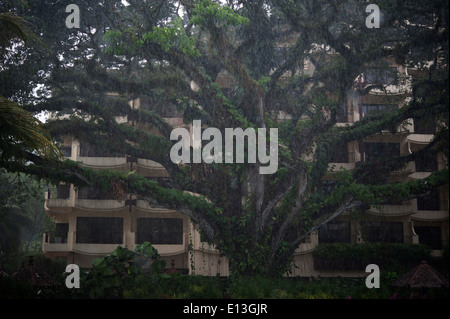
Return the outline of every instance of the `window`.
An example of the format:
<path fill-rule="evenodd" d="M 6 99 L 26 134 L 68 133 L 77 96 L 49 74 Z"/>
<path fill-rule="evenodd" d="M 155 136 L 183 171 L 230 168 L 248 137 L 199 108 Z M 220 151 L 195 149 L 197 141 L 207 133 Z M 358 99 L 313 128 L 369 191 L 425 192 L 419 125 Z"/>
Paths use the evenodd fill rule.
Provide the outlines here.
<path fill-rule="evenodd" d="M 368 84 L 382 84 L 389 85 L 393 84 L 396 80 L 397 76 L 397 71 L 396 67 L 391 67 L 383 68 L 379 67 L 381 68 L 372 68 L 366 71 L 364 75 L 365 75 L 365 82 Z"/>
<path fill-rule="evenodd" d="M 71 157 L 72 149 L 72 147 L 70 146 L 64 146 L 60 147 L 61 152 L 63 155 L 63 156 L 67 157 Z"/>
<path fill-rule="evenodd" d="M 178 110 L 176 106 L 174 104 L 168 103 L 160 110 L 160 112 L 161 116 L 167 118 L 176 118 L 181 117 L 183 116 L 183 112 Z"/>
<path fill-rule="evenodd" d="M 62 185 L 58 185 L 57 190 L 57 198 L 60 199 L 68 199 L 70 196 L 70 185 L 64 184 L 60 184 Z"/>
<path fill-rule="evenodd" d="M 363 157 L 364 162 L 373 161 L 379 161 L 392 156 L 400 156 L 400 143 L 363 143 L 363 148 L 362 152 L 364 156 Z"/>
<path fill-rule="evenodd" d="M 86 142 L 84 142 L 80 144 L 80 156 L 83 157 L 121 157 L 125 156 L 125 154 L 120 152 L 116 152 L 116 151 L 105 148 L 101 148 L 97 145 L 92 145 Z M 101 138 L 100 136 L 97 138 Z"/>
<path fill-rule="evenodd" d="M 418 172 L 432 172 L 437 170 L 437 164 L 436 157 L 434 152 L 429 151 L 427 152 L 422 152 L 417 155 L 415 160 L 416 170 Z"/>
<path fill-rule="evenodd" d="M 68 232 L 69 228 L 69 224 L 67 223 L 56 223 L 56 229 L 52 236 L 50 237 L 51 241 L 51 243 L 67 243 Z"/>
<path fill-rule="evenodd" d="M 347 142 L 345 142 L 339 141 L 335 146 L 331 157 L 329 161 L 331 163 L 348 163 L 349 161 L 348 147 Z"/>
<path fill-rule="evenodd" d="M 415 226 L 414 228 L 415 232 L 419 237 L 419 243 L 422 244 L 428 245 L 431 249 L 438 250 L 442 249 L 441 231 L 441 227 L 437 226 Z"/>
<path fill-rule="evenodd" d="M 391 112 L 397 109 L 399 107 L 395 104 L 385 104 L 387 105 L 381 104 L 363 104 L 362 107 L 362 117 L 369 117 L 372 115 L 378 115 L 376 114 Z"/>
<path fill-rule="evenodd" d="M 440 209 L 440 205 L 439 196 L 437 189 L 436 189 L 425 195 L 426 196 L 418 197 L 417 200 L 417 206 L 418 210 L 438 210 Z"/>
<path fill-rule="evenodd" d="M 179 245 L 183 244 L 183 219 L 179 218 L 137 218 L 137 230 L 136 243 L 140 244 L 146 241 L 155 244 L 170 244 Z"/>
<path fill-rule="evenodd" d="M 340 104 L 337 108 L 336 113 L 336 119 L 338 123 L 346 123 L 347 121 L 347 106 L 344 102 L 344 104 Z"/>
<path fill-rule="evenodd" d="M 76 243 L 114 244 L 122 244 L 123 240 L 123 218 L 117 217 L 77 217 L 76 234 Z"/>
<path fill-rule="evenodd" d="M 350 243 L 350 234 L 351 236 L 350 229 L 350 223 L 347 221 L 334 221 L 328 223 L 320 228 L 318 233 L 319 239 L 319 243 Z"/>
<path fill-rule="evenodd" d="M 92 188 L 88 187 L 82 187 L 78 189 L 78 199 L 85 199 L 106 200 L 110 200 L 115 199 L 113 195 L 101 189 Z"/>
<path fill-rule="evenodd" d="M 403 243 L 404 241 L 403 222 L 392 222 L 370 221 L 361 222 L 361 228 L 362 234 L 364 241 L 369 242 L 375 242 L 398 243 Z"/>

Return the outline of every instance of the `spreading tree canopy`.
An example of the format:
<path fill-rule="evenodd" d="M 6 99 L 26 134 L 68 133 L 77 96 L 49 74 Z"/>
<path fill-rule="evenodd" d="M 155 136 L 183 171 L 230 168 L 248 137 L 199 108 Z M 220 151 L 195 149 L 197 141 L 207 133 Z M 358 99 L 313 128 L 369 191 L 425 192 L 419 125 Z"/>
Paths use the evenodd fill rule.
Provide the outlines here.
<path fill-rule="evenodd" d="M 0 63 L 1 94 L 33 113 L 52 112 L 45 126 L 56 142 L 69 135 L 108 154 L 119 153 L 156 161 L 165 167 L 170 177 L 153 180 L 130 173 L 91 170 L 71 161 L 44 156 L 25 147 L 16 147 L 6 155 L 2 149 L 1 165 L 11 171 L 20 171 L 53 181 L 100 187 L 114 193 L 118 198 L 130 192 L 154 206 L 173 208 L 188 216 L 199 225 L 203 236 L 229 258 L 231 272 L 245 274 L 283 274 L 289 267 L 295 250 L 309 233 L 348 210 L 380 204 L 386 201 L 414 198 L 448 182 L 448 169 L 440 170 L 421 180 L 398 184 L 388 182 L 390 172 L 400 169 L 422 152 L 434 149 L 448 154 L 448 1 L 376 1 L 382 14 L 380 28 L 368 28 L 365 23 L 367 2 L 360 0 L 333 1 L 329 0 L 280 0 L 226 1 L 196 0 L 170 1 L 77 1 L 80 11 L 80 28 L 67 29 L 65 7 L 73 1 L 28 0 L 25 6 L 15 7 L 7 1 L 0 2 L 0 10 L 26 18 L 47 48 L 36 45 L 30 48 L 17 41 Z M 205 126 L 219 128 L 278 128 L 279 164 L 277 172 L 271 175 L 259 174 L 260 163 L 211 164 L 201 163 L 177 165 L 170 160 L 170 150 L 176 141 L 169 140 L 172 128 L 163 117 L 169 111 L 181 114 L 186 125 L 200 119 Z M 339 146 L 377 134 L 396 134 L 409 118 L 430 118 L 437 128 L 434 138 L 428 146 L 420 151 L 362 163 L 351 171 L 336 169 L 331 173 L 328 164 Z M 366 84 L 361 76 L 370 68 L 386 68 L 393 63 L 420 70 L 422 75 L 409 84 L 411 91 L 399 95 L 403 107 L 366 117 L 350 125 L 337 125 L 348 97 L 386 89 L 385 84 Z M 332 174 L 333 188 L 321 188 L 321 180 Z M 138 109 L 128 102 L 137 98 L 144 101 Z M 313 72 L 304 71 L 305 60 L 313 67 Z M 127 123 L 119 123 L 116 118 L 127 116 Z M 112 91 L 118 96 L 111 100 Z"/>

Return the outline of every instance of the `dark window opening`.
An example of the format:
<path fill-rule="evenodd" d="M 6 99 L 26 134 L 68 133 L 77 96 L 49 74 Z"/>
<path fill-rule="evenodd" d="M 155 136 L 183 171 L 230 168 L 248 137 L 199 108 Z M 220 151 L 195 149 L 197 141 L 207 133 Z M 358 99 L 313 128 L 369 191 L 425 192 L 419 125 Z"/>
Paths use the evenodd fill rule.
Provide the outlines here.
<path fill-rule="evenodd" d="M 365 222 L 361 222 L 361 226 L 362 236 L 365 242 L 374 242 L 397 243 L 403 243 L 404 241 L 403 222 L 392 222 L 370 221 Z"/>
<path fill-rule="evenodd" d="M 319 243 L 350 243 L 351 241 L 350 223 L 347 221 L 334 221 L 328 223 L 320 228 L 318 233 Z"/>
<path fill-rule="evenodd" d="M 76 238 L 76 243 L 86 243 L 109 244 L 122 244 L 123 240 L 123 218 L 117 217 L 77 217 Z"/>
<path fill-rule="evenodd" d="M 400 156 L 400 143 L 363 143 L 363 158 L 364 162 L 375 161 L 379 161 L 383 160 L 392 156 Z"/>
<path fill-rule="evenodd" d="M 427 152 L 422 152 L 418 154 L 417 155 L 415 160 L 416 170 L 418 172 L 432 172 L 437 170 L 437 163 L 436 156 L 434 152 L 429 151 Z"/>
<path fill-rule="evenodd" d="M 110 149 L 103 149 L 96 145 L 91 145 L 85 142 L 80 144 L 80 157 L 121 157 L 125 156 L 125 153 L 118 152 Z"/>
<path fill-rule="evenodd" d="M 72 147 L 70 146 L 63 146 L 59 148 L 63 156 L 67 157 L 71 157 L 72 149 Z"/>
<path fill-rule="evenodd" d="M 137 218 L 137 228 L 136 243 L 140 244 L 147 241 L 153 244 L 170 244 L 179 245 L 183 244 L 183 219 L 179 218 Z"/>
<path fill-rule="evenodd" d="M 336 111 L 336 121 L 339 123 L 346 123 L 347 121 L 347 106 L 344 102 L 344 104 L 339 105 Z"/>
<path fill-rule="evenodd" d="M 85 199 L 106 200 L 112 200 L 116 198 L 111 194 L 101 189 L 86 187 L 82 187 L 78 189 L 78 199 Z"/>
<path fill-rule="evenodd" d="M 163 104 L 159 101 L 157 102 L 150 97 L 145 96 L 141 96 L 143 97 L 140 97 L 141 101 L 141 108 L 145 110 L 153 111 L 160 115 L 161 116 L 167 118 L 174 118 L 183 117 L 183 112 L 182 110 L 178 110 L 177 105 L 166 100 Z"/>
<path fill-rule="evenodd" d="M 380 104 L 363 104 L 362 107 L 362 114 L 361 114 L 363 118 L 372 116 L 384 113 L 388 113 L 393 111 L 397 109 L 399 107 L 395 104 L 386 104 L 388 105 Z"/>
<path fill-rule="evenodd" d="M 419 237 L 419 243 L 422 244 L 428 245 L 431 249 L 438 250 L 442 249 L 441 231 L 441 227 L 437 226 L 415 226 L 414 228 L 415 232 Z"/>
<path fill-rule="evenodd" d="M 440 210 L 440 204 L 438 190 L 436 189 L 425 195 L 417 198 L 417 209 L 420 210 Z"/>
<path fill-rule="evenodd" d="M 344 142 L 340 141 L 338 142 L 337 142 L 332 153 L 331 157 L 329 161 L 331 163 L 348 163 L 349 161 L 348 145 L 347 142 Z"/>
<path fill-rule="evenodd" d="M 55 231 L 50 233 L 50 243 L 67 243 L 68 232 L 69 228 L 69 224 L 67 223 L 56 223 L 56 227 Z"/>
<path fill-rule="evenodd" d="M 397 78 L 397 68 L 395 67 L 388 67 L 386 68 L 372 68 L 366 71 L 364 75 L 365 75 L 365 82 L 368 84 L 380 84 L 389 85 L 394 84 Z"/>
<path fill-rule="evenodd" d="M 62 184 L 58 185 L 56 190 L 57 192 L 57 198 L 60 199 L 68 199 L 70 196 L 70 185 L 65 184 Z"/>

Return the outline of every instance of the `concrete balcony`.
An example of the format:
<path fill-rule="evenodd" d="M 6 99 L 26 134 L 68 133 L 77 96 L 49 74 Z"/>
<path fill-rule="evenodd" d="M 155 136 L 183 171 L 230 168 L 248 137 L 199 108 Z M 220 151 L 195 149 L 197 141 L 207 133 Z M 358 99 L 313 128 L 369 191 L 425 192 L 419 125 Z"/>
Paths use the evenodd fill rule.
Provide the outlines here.
<path fill-rule="evenodd" d="M 411 219 L 418 221 L 429 221 L 427 222 L 436 221 L 448 221 L 449 219 L 449 211 L 447 210 L 435 210 L 431 211 L 421 210 L 422 211 L 418 211 L 411 215 Z"/>
<path fill-rule="evenodd" d="M 53 199 L 47 199 L 45 203 L 46 208 L 51 209 L 56 209 L 56 208 L 60 209 L 62 208 L 63 209 L 73 207 L 71 199 L 61 199 L 55 198 Z"/>
<path fill-rule="evenodd" d="M 82 254 L 100 255 L 104 255 L 112 253 L 118 246 L 123 246 L 123 244 L 100 244 L 90 243 L 88 244 L 84 243 L 82 244 L 78 243 L 74 243 L 72 251 Z"/>
<path fill-rule="evenodd" d="M 315 231 L 305 238 L 305 239 L 302 243 L 301 242 L 295 252 L 295 255 L 306 254 L 311 252 L 315 249 L 319 242 L 318 241 L 318 233 L 319 232 Z"/>
<path fill-rule="evenodd" d="M 431 174 L 431 172 L 415 172 L 407 176 L 411 180 L 415 180 L 424 179 L 430 176 Z"/>
<path fill-rule="evenodd" d="M 81 165 L 96 169 L 117 169 L 128 170 L 128 167 L 125 155 L 124 157 L 79 157 L 76 159 L 84 164 Z"/>
<path fill-rule="evenodd" d="M 166 169 L 160 164 L 154 161 L 146 159 L 142 159 L 138 158 L 137 160 L 136 167 L 136 173 L 143 176 L 160 177 L 169 177 L 169 175 Z"/>
<path fill-rule="evenodd" d="M 139 210 L 156 213 L 165 214 L 175 214 L 173 213 L 180 214 L 175 211 L 175 210 L 164 208 L 156 208 L 151 206 L 147 201 L 138 199 L 137 201 L 136 199 L 136 208 L 140 209 Z"/>
<path fill-rule="evenodd" d="M 394 216 L 400 216 L 409 215 L 413 213 L 413 205 L 412 200 L 408 200 L 410 201 L 406 201 L 399 205 L 382 205 L 378 208 L 372 206 L 368 211 L 368 213 L 373 215 Z"/>
<path fill-rule="evenodd" d="M 125 232 L 119 232 L 113 233 L 119 236 L 120 240 L 114 243 L 103 243 L 93 242 L 95 243 L 87 242 L 78 242 L 76 230 L 73 234 L 73 251 L 78 253 L 87 254 L 93 254 L 98 255 L 109 254 L 115 250 L 118 246 L 122 246 L 125 244 L 126 234 Z M 108 236 L 112 233 L 107 233 Z M 82 236 L 80 233 L 80 237 Z"/>
<path fill-rule="evenodd" d="M 44 253 L 49 252 L 67 252 L 71 250 L 68 243 L 67 236 L 65 238 L 62 236 L 57 236 L 53 233 L 51 232 L 43 233 L 42 250 Z"/>
<path fill-rule="evenodd" d="M 420 146 L 422 145 L 423 146 L 427 145 L 433 140 L 434 136 L 433 134 L 420 134 L 412 133 L 414 134 L 409 134 L 407 137 L 407 142 L 411 144 L 414 144 Z"/>
<path fill-rule="evenodd" d="M 76 199 L 75 202 L 75 207 L 86 209 L 99 210 L 115 210 L 120 209 L 125 207 L 125 201 L 123 200 L 105 199 Z"/>
<path fill-rule="evenodd" d="M 402 169 L 398 170 L 391 171 L 391 175 L 407 174 L 411 174 L 411 173 L 415 172 L 415 162 L 408 162 Z"/>
<path fill-rule="evenodd" d="M 157 248 L 158 253 L 162 256 L 169 256 L 184 253 L 188 251 L 188 248 L 185 242 L 184 237 L 186 236 L 183 236 L 183 244 L 178 245 L 168 244 L 155 244 L 153 245 L 156 250 Z"/>

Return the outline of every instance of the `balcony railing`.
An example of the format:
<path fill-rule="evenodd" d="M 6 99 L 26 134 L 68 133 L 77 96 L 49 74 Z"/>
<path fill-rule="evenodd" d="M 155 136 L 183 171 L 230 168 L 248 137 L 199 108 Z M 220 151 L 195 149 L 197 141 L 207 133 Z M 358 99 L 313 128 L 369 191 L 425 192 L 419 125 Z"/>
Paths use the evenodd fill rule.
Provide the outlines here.
<path fill-rule="evenodd" d="M 65 244 L 67 243 L 68 233 L 62 233 L 54 232 L 48 231 L 50 232 L 45 232 L 44 243 L 49 244 Z"/>

